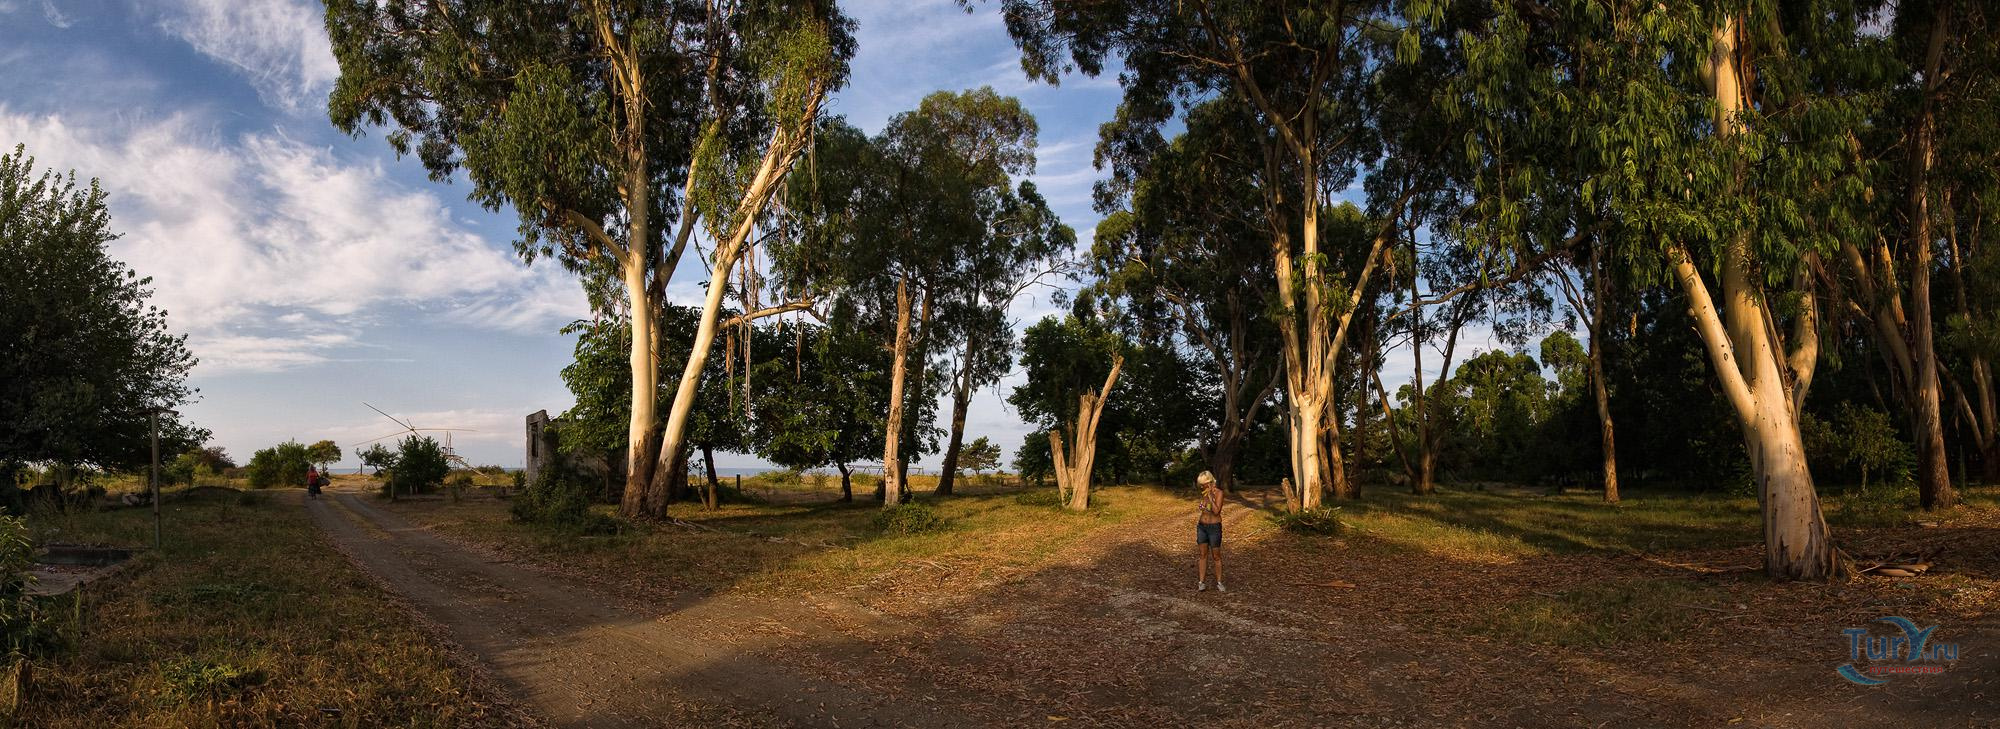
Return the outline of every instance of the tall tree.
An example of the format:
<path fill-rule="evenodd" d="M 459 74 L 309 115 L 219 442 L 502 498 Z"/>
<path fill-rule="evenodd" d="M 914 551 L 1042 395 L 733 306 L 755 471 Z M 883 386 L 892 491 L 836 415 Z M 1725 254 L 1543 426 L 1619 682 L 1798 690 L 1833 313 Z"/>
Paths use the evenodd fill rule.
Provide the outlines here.
<path fill-rule="evenodd" d="M 1242 163 L 1261 170 L 1265 237 L 1270 241 L 1291 437 L 1291 461 L 1303 508 L 1316 508 L 1324 491 L 1346 492 L 1334 398 L 1335 371 L 1355 313 L 1378 268 L 1383 250 L 1393 243 L 1412 190 L 1383 190 L 1376 217 L 1385 222 L 1367 235 L 1328 237 L 1321 214 L 1333 192 L 1344 188 L 1373 157 L 1375 131 L 1370 122 L 1372 87 L 1402 18 L 1387 3 L 1295 4 L 1242 0 L 1001 0 L 1010 33 L 1023 53 L 1023 68 L 1029 75 L 1052 83 L 1071 70 L 1095 76 L 1115 53 L 1128 108 L 1145 112 L 1131 118 L 1158 125 L 1174 117 L 1175 101 L 1227 97 L 1258 130 L 1259 155 Z"/>
<path fill-rule="evenodd" d="M 1111 179 L 1098 184 L 1098 207 L 1108 215 L 1099 225 L 1091 258 L 1094 294 L 1128 300 L 1131 316 L 1172 332 L 1184 345 L 1206 357 L 1219 381 L 1214 433 L 1199 442 L 1203 457 L 1224 490 L 1234 488 L 1234 466 L 1246 435 L 1279 384 L 1282 371 L 1275 345 L 1277 335 L 1263 308 L 1275 289 L 1267 241 L 1263 239 L 1259 170 L 1237 162 L 1256 153 L 1255 128 L 1227 101 L 1212 101 L 1188 111 L 1186 131 L 1168 141 L 1153 124 L 1129 124 L 1130 108 L 1102 128 L 1098 164 L 1111 166 Z"/>
<path fill-rule="evenodd" d="M 462 172 L 473 183 L 471 197 L 491 209 L 514 208 L 521 220 L 517 250 L 527 260 L 550 255 L 575 271 L 608 261 L 626 292 L 631 387 L 626 445 L 627 477 L 621 509 L 628 516 L 664 516 L 666 483 L 655 479 L 656 464 L 674 461 L 682 448 L 693 391 L 711 343 L 725 285 L 712 280 L 703 318 L 663 433 L 655 415 L 660 334 L 654 323 L 664 292 L 701 218 L 714 238 L 709 263 L 714 276 L 727 281 L 770 199 L 808 142 L 825 95 L 843 83 L 852 52 L 851 23 L 827 0 L 769 0 L 737 4 L 686 0 L 517 0 L 489 3 L 470 0 L 328 0 L 325 20 L 342 73 L 328 102 L 333 124 L 355 135 L 368 126 L 391 126 L 387 139 L 399 154 L 414 151 L 438 182 Z"/>
<path fill-rule="evenodd" d="M 888 402 L 889 356 L 876 337 L 837 321 L 832 327 L 789 322 L 780 329 L 795 342 L 789 354 L 759 364 L 754 389 L 759 405 L 753 412 L 753 440 L 757 455 L 780 465 L 801 469 L 835 466 L 841 474 L 842 501 L 852 501 L 851 465 L 880 456 Z"/>
<path fill-rule="evenodd" d="M 197 391 L 185 382 L 196 361 L 181 336 L 168 329 L 167 312 L 149 303 L 151 281 L 109 256 L 105 247 L 114 239 L 104 193 L 94 180 L 82 187 L 74 176 L 38 170 L 22 145 L 0 155 L 0 414 L 0 502 L 10 501 L 18 469 L 28 461 L 117 469 L 132 468 L 148 462 L 149 409 L 191 403 Z M 207 441 L 208 433 L 172 415 L 160 418 L 160 435 L 167 453 L 187 451 Z"/>
<path fill-rule="evenodd" d="M 1030 238 L 1061 246 L 1070 234 L 1056 223 L 1030 185 L 1016 191 L 1011 177 L 1032 173 L 1037 126 L 1018 100 L 981 89 L 961 93 L 939 91 L 926 97 L 915 110 L 896 115 L 873 140 L 848 127 L 830 131 L 822 164 L 837 160 L 845 169 L 816 168 L 813 186 L 797 190 L 794 224 L 803 230 L 796 240 L 775 248 L 780 284 L 802 295 L 843 299 L 855 305 L 885 309 L 892 363 L 883 455 L 885 508 L 902 502 L 910 493 L 904 472 L 918 422 L 906 416 L 913 399 L 929 402 L 925 370 L 941 339 L 940 301 L 957 301 L 965 288 L 994 285 L 984 278 L 1003 276 L 1016 267 L 988 262 L 1017 256 L 981 253 L 986 246 L 1020 245 Z"/>

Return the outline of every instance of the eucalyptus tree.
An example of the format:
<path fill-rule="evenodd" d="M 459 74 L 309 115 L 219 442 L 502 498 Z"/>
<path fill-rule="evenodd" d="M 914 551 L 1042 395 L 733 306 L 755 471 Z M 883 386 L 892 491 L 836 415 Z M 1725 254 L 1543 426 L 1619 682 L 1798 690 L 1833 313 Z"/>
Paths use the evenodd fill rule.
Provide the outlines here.
<path fill-rule="evenodd" d="M 1941 88 L 1935 117 L 1937 148 L 1931 172 L 1940 220 L 1943 271 L 1949 296 L 1938 296 L 1947 311 L 1939 341 L 1940 355 L 1953 366 L 1939 368 L 1951 392 L 1958 423 L 1978 453 L 1985 483 L 2000 482 L 2000 401 L 2000 387 L 1995 386 L 1993 364 L 2000 355 L 2000 246 L 1993 241 L 2000 236 L 2000 179 L 2000 12 L 1978 3 L 1937 4 L 1940 20 L 1950 19 L 1949 52 L 1954 64 L 1946 87 Z"/>
<path fill-rule="evenodd" d="M 844 83 L 853 47 L 850 22 L 827 0 L 769 0 L 719 3 L 702 0 L 328 0 L 325 21 L 342 72 L 327 105 L 334 125 L 351 134 L 373 126 L 390 127 L 387 140 L 399 154 L 414 152 L 438 182 L 463 174 L 472 184 L 471 197 L 492 210 L 512 207 L 521 219 L 516 249 L 527 260 L 548 256 L 577 271 L 608 261 L 625 290 L 631 385 L 626 445 L 627 478 L 620 510 L 628 516 L 664 516 L 667 482 L 655 473 L 681 455 L 695 388 L 715 332 L 721 297 L 768 204 L 812 136 L 825 96 Z M 708 299 L 663 430 L 655 416 L 661 336 L 655 324 L 664 292 L 701 219 L 712 239 Z"/>
<path fill-rule="evenodd" d="M 1335 403 L 1335 370 L 1355 314 L 1378 269 L 1382 252 L 1395 241 L 1412 190 L 1379 189 L 1371 229 L 1359 235 L 1328 236 L 1322 214 L 1332 193 L 1345 188 L 1374 157 L 1376 145 L 1371 109 L 1379 69 L 1387 62 L 1402 19 L 1389 2 L 1275 4 L 1258 0 L 1001 0 L 1010 33 L 1023 53 L 1022 66 L 1030 76 L 1055 84 L 1064 73 L 1099 74 L 1110 59 L 1120 62 L 1129 124 L 1164 125 L 1176 117 L 1176 107 L 1215 99 L 1230 102 L 1258 132 L 1257 154 L 1240 162 L 1261 176 L 1263 226 L 1275 281 L 1276 318 L 1283 357 L 1292 470 L 1304 508 L 1315 508 L 1327 488 L 1344 491 Z"/>
<path fill-rule="evenodd" d="M 1012 177 L 1033 172 L 1037 128 L 1033 117 L 1015 100 L 984 88 L 960 93 L 937 91 L 921 101 L 917 109 L 894 116 L 880 134 L 871 139 L 842 124 L 828 134 L 825 152 L 816 163 L 812 184 L 796 188 L 790 227 L 799 231 L 792 241 L 774 247 L 779 283 L 789 291 L 880 311 L 888 326 L 891 369 L 883 454 L 885 508 L 907 499 L 906 463 L 917 423 L 905 417 L 913 395 L 929 403 L 925 371 L 940 336 L 942 301 L 961 302 L 967 288 L 996 289 L 995 280 L 1016 274 L 1020 252 L 991 252 L 993 246 L 1065 247 L 1070 234 L 1056 223 L 1030 185 L 1016 190 Z"/>
<path fill-rule="evenodd" d="M 1060 503 L 1069 510 L 1088 509 L 1099 438 L 1099 426 L 1125 361 L 1126 342 L 1096 319 L 1084 320 L 1072 315 L 1063 318 L 1047 317 L 1023 332 L 1022 362 L 1027 374 L 1023 385 L 1017 386 L 1008 401 L 1026 418 L 1046 431 Z"/>
<path fill-rule="evenodd" d="M 1107 217 L 1099 224 L 1089 263 L 1094 280 L 1088 292 L 1125 301 L 1134 316 L 1153 320 L 1208 360 L 1218 379 L 1214 432 L 1199 440 L 1201 454 L 1222 488 L 1233 489 L 1236 459 L 1246 436 L 1279 385 L 1282 374 L 1275 327 L 1264 306 L 1276 294 L 1267 241 L 1263 236 L 1259 170 L 1239 163 L 1258 152 L 1254 127 L 1227 101 L 1211 101 L 1188 111 L 1186 131 L 1168 141 L 1155 124 L 1127 122 L 1134 115 L 1129 107 L 1103 127 L 1097 162 L 1111 167 L 1111 177 L 1097 186 L 1098 207 Z"/>
<path fill-rule="evenodd" d="M 985 232 L 973 240 L 947 275 L 961 296 L 947 298 L 943 306 L 949 334 L 964 341 L 955 356 L 950 386 L 953 403 L 948 439 L 936 493 L 951 494 L 960 464 L 966 416 L 974 390 L 996 384 L 1011 368 L 1014 341 L 1007 311 L 1016 300 L 1050 274 L 1062 271 L 1068 253 L 1076 244 L 1076 235 L 1049 207 L 1032 182 L 1022 181 L 1012 190 L 999 186 L 979 190 L 975 200 Z M 984 89 L 973 93 L 978 103 L 996 106 L 1008 101 Z"/>
<path fill-rule="evenodd" d="M 1479 165 L 1489 219 L 1511 226 L 1529 218 L 1531 198 L 1506 193 L 1533 184 L 1541 169 L 1570 169 L 1583 178 L 1578 197 L 1608 219 L 1621 267 L 1642 285 L 1665 278 L 1680 290 L 1743 439 L 1763 507 L 1767 571 L 1780 578 L 1826 578 L 1849 569 L 1826 527 L 1800 436 L 1799 409 L 1818 360 L 1818 319 L 1806 270 L 1856 231 L 1844 205 L 1859 192 L 1847 132 L 1859 123 L 1861 106 L 1817 82 L 1844 54 L 1856 31 L 1854 13 L 1836 6 L 1799 14 L 1764 3 L 1688 9 L 1641 3 L 1606 2 L 1577 4 L 1482 4 L 1468 29 L 1451 29 L 1464 39 L 1468 70 L 1463 93 L 1449 98 L 1466 106 L 1466 127 L 1517 133 L 1534 144 L 1497 145 L 1506 134 L 1468 137 L 1466 156 Z M 1455 22 L 1440 3 L 1414 9 L 1427 25 Z M 1573 48 L 1584 38 L 1608 39 L 1600 54 L 1578 54 Z M 1565 69 L 1565 59 L 1579 57 L 1591 62 Z"/>

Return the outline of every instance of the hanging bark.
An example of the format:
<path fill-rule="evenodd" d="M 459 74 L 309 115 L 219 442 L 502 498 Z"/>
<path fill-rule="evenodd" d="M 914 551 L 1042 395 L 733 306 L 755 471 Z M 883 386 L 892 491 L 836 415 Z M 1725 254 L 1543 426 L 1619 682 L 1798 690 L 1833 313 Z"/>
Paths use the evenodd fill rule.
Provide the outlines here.
<path fill-rule="evenodd" d="M 1080 394 L 1077 417 L 1068 427 L 1074 451 L 1066 453 L 1060 427 L 1050 431 L 1049 436 L 1060 501 L 1070 510 L 1086 510 L 1089 506 L 1091 479 L 1096 447 L 1098 421 L 1122 367 L 1123 355 L 1114 355 L 1112 367 L 1100 392 Z"/>

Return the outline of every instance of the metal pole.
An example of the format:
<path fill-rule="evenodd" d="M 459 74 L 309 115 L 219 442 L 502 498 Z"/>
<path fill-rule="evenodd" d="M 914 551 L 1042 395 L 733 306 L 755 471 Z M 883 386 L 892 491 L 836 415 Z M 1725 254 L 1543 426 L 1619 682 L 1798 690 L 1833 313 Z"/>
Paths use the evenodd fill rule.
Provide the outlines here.
<path fill-rule="evenodd" d="M 154 546 L 156 550 L 160 548 L 162 541 L 161 537 L 162 533 L 161 500 L 159 474 L 158 417 L 159 411 L 154 409 L 151 413 L 151 449 L 152 453 L 151 474 L 151 482 L 155 522 L 155 535 Z"/>

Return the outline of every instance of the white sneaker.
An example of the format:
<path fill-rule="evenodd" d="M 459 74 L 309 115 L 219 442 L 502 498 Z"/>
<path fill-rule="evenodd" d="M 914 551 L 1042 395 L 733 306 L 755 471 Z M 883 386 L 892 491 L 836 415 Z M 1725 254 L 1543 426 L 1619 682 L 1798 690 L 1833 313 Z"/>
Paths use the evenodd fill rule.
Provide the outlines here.
<path fill-rule="evenodd" d="M 1207 588 L 1206 583 L 1198 580 L 1197 583 L 1197 591 L 1206 591 Z"/>
<path fill-rule="evenodd" d="M 1218 592 L 1226 592 L 1226 587 L 1220 581 L 1216 581 L 1215 587 Z"/>

